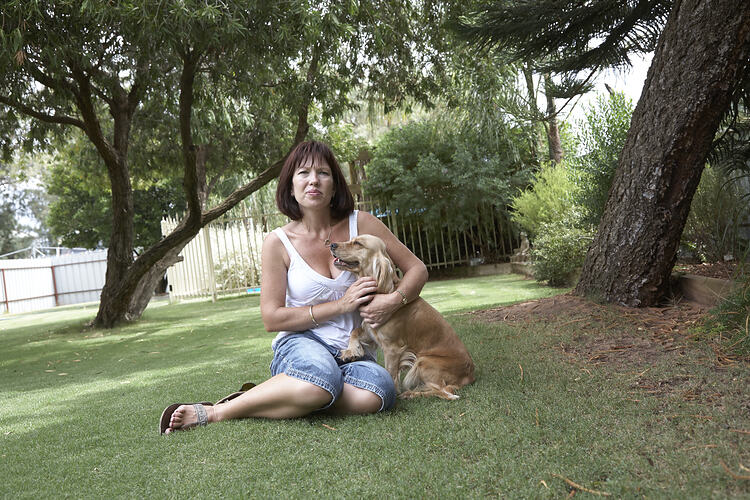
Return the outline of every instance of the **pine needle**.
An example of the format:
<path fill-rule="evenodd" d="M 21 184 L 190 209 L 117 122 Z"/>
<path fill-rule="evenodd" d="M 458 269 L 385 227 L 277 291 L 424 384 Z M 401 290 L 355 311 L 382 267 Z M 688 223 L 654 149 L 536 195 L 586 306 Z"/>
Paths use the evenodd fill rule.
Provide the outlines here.
<path fill-rule="evenodd" d="M 726 463 L 722 460 L 719 460 L 720 464 L 724 469 L 733 479 L 738 480 L 750 480 L 750 475 L 740 475 L 735 473 L 731 470 L 729 468 Z"/>
<path fill-rule="evenodd" d="M 566 482 L 570 486 L 576 490 L 584 491 L 585 492 L 600 496 L 611 496 L 611 494 L 607 492 L 600 491 L 589 489 L 584 487 L 561 475 L 552 473 L 552 476 L 559 478 Z"/>

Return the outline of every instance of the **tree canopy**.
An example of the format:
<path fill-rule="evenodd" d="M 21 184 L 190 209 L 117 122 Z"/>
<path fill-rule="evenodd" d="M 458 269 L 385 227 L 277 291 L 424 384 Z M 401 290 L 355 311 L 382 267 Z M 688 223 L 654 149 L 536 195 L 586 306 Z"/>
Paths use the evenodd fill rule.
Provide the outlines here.
<path fill-rule="evenodd" d="M 133 298 L 150 293 L 147 282 L 176 260 L 178 251 L 204 225 L 229 210 L 237 202 L 276 176 L 285 152 L 307 135 L 310 108 L 318 105 L 324 120 L 330 120 L 352 106 L 351 91 L 356 85 L 394 107 L 409 96 L 422 101 L 437 90 L 442 66 L 441 19 L 450 14 L 448 3 L 415 4 L 401 1 L 345 2 L 259 2 L 178 0 L 161 2 L 138 0 L 116 3 L 59 1 L 45 5 L 33 0 L 18 0 L 5 4 L 0 35 L 0 112 L 1 146 L 6 154 L 22 143 L 26 148 L 49 148 L 52 139 L 66 136 L 69 126 L 82 132 L 96 151 L 99 165 L 107 174 L 111 192 L 112 214 L 107 273 L 96 324 L 110 326 L 128 317 L 138 317 L 142 308 L 133 306 Z M 176 230 L 134 258 L 134 187 L 138 180 L 168 177 L 180 172 L 187 214 Z M 228 175 L 246 181 L 221 200 L 211 201 L 211 188 Z"/>

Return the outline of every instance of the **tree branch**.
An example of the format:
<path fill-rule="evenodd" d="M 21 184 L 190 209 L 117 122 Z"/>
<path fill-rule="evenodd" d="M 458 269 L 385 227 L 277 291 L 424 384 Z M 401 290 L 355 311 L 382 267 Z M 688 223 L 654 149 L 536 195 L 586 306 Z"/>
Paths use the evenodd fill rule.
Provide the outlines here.
<path fill-rule="evenodd" d="M 45 73 L 39 68 L 35 57 L 31 54 L 26 54 L 24 61 L 24 65 L 30 74 L 36 81 L 49 88 L 55 90 L 64 90 L 69 92 L 74 95 L 76 94 L 76 90 L 71 83 L 63 79 L 56 79 Z"/>
<path fill-rule="evenodd" d="M 107 140 L 101 128 L 101 125 L 94 106 L 91 100 L 91 88 L 88 76 L 78 66 L 75 62 L 71 61 L 68 63 L 71 68 L 73 77 L 78 84 L 79 90 L 76 95 L 77 104 L 82 116 L 84 124 L 83 129 L 97 149 L 100 155 L 109 169 L 118 163 L 118 154 L 114 147 Z"/>
<path fill-rule="evenodd" d="M 67 115 L 57 114 L 50 114 L 39 111 L 20 103 L 14 101 L 4 96 L 0 96 L 0 102 L 19 111 L 24 114 L 48 123 L 60 124 L 65 125 L 70 125 L 78 127 L 85 131 L 86 129 L 85 123 L 79 119 Z"/>
<path fill-rule="evenodd" d="M 184 170 L 183 185 L 188 208 L 187 219 L 190 227 L 199 223 L 202 210 L 199 193 L 199 181 L 196 168 L 197 152 L 192 138 L 191 121 L 192 110 L 194 99 L 194 85 L 195 77 L 199 64 L 201 54 L 187 49 L 182 57 L 183 65 L 180 77 L 179 114 L 179 124 L 183 156 Z"/>
<path fill-rule="evenodd" d="M 307 71 L 305 83 L 307 87 L 305 97 L 298 110 L 297 128 L 292 145 L 289 151 L 284 157 L 262 172 L 249 183 L 235 190 L 220 204 L 212 209 L 204 212 L 201 218 L 201 226 L 204 226 L 227 212 L 243 199 L 278 176 L 286 159 L 296 146 L 304 140 L 309 130 L 308 117 L 309 108 L 313 97 L 313 90 L 318 73 L 318 68 L 320 56 L 320 45 L 316 44 L 313 49 L 311 61 Z"/>

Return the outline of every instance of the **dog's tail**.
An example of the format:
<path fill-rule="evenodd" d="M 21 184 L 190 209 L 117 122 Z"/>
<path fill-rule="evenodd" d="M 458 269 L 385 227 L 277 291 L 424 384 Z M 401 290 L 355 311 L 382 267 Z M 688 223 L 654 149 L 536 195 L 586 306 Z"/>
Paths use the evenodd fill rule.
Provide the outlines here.
<path fill-rule="evenodd" d="M 402 354 L 399 365 L 399 370 L 409 369 L 404 377 L 403 382 L 403 386 L 404 390 L 412 390 L 421 384 L 421 380 L 418 373 L 417 364 L 417 357 L 415 353 L 407 351 Z"/>

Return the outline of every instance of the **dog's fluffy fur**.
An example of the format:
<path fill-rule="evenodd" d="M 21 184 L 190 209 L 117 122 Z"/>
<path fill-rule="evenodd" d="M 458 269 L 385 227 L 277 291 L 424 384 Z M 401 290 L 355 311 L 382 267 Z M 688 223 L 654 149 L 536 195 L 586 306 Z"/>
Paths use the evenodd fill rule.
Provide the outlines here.
<path fill-rule="evenodd" d="M 401 398 L 409 398 L 417 396 L 436 396 L 446 399 L 458 399 L 455 390 L 474 381 L 474 364 L 466 348 L 448 322 L 431 306 L 421 298 L 416 298 L 396 311 L 388 321 L 375 330 L 364 324 L 352 332 L 347 349 L 341 352 L 342 359 L 347 360 L 362 357 L 365 352 L 365 346 L 375 343 L 383 350 L 385 367 L 392 377 Z M 393 264 L 386 252 L 386 245 L 380 238 L 370 235 L 360 235 L 348 242 L 331 245 L 331 252 L 336 259 L 333 263 L 341 269 L 346 269 L 360 276 L 371 276 L 377 281 L 378 293 L 390 293 L 394 291 L 398 280 Z M 404 392 L 401 392 L 400 373 L 402 369 L 408 369 L 403 381 Z"/>

